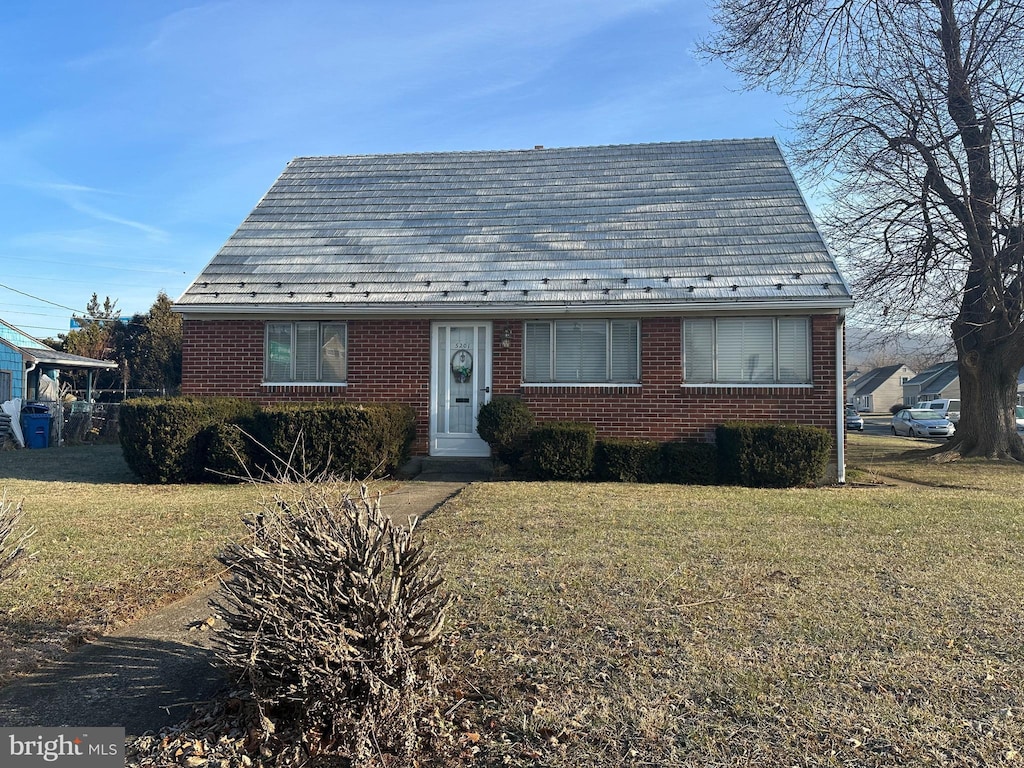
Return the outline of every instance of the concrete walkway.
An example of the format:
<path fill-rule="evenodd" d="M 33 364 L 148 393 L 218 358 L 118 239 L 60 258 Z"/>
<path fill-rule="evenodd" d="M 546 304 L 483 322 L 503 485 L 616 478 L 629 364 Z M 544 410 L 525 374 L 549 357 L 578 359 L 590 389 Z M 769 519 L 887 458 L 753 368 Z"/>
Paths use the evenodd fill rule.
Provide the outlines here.
<path fill-rule="evenodd" d="M 215 585 L 159 610 L 122 629 L 79 648 L 60 661 L 0 689 L 0 727 L 34 726 L 125 727 L 127 736 L 138 736 L 179 722 L 189 715 L 191 704 L 213 698 L 228 682 L 223 669 L 214 665 L 215 658 L 210 648 L 212 632 L 206 622 L 213 615 L 208 601 L 216 589 Z M 479 470 L 437 472 L 425 467 L 415 480 L 403 483 L 382 500 L 382 508 L 397 523 L 405 524 L 410 515 L 425 516 L 462 490 L 470 480 L 480 478 Z"/>

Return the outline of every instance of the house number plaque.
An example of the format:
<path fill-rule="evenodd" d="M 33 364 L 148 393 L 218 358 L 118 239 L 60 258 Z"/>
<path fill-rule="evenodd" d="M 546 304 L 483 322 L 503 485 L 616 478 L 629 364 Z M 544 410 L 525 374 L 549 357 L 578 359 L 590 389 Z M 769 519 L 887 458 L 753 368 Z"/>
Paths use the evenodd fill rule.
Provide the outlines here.
<path fill-rule="evenodd" d="M 473 366 L 473 356 L 468 350 L 459 350 L 452 354 L 451 363 L 451 370 L 456 383 L 465 383 L 471 381 Z"/>

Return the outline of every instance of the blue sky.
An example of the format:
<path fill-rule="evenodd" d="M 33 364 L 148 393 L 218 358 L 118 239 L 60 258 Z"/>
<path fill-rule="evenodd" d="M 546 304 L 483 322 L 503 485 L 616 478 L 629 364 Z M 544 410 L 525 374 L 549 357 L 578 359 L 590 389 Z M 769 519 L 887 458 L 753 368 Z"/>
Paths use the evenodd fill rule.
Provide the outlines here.
<path fill-rule="evenodd" d="M 179 2 L 13 1 L 0 22 L 0 318 L 40 338 L 67 332 L 71 310 L 83 311 L 92 293 L 113 298 L 124 315 L 146 311 L 161 290 L 176 300 L 294 156 L 572 146 L 762 136 L 787 138 L 785 102 L 767 94 L 744 92 L 724 67 L 696 60 L 692 46 L 711 29 L 705 4 L 686 0 L 451 0 L 348 0 Z"/>

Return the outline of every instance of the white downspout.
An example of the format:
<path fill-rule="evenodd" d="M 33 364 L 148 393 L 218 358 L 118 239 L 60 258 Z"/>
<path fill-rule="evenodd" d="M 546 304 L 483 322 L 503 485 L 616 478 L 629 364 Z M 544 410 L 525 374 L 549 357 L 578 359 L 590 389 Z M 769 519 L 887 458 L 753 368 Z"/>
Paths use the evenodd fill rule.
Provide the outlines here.
<path fill-rule="evenodd" d="M 844 385 L 845 381 L 844 364 L 844 330 L 846 314 L 846 309 L 840 309 L 836 329 L 836 424 L 837 446 L 837 479 L 839 484 L 845 484 L 846 480 L 845 455 L 845 408 Z"/>
<path fill-rule="evenodd" d="M 30 361 L 26 363 L 23 375 L 22 388 L 22 403 L 27 402 L 28 386 L 28 381 L 29 373 L 37 368 L 37 362 L 33 361 Z"/>

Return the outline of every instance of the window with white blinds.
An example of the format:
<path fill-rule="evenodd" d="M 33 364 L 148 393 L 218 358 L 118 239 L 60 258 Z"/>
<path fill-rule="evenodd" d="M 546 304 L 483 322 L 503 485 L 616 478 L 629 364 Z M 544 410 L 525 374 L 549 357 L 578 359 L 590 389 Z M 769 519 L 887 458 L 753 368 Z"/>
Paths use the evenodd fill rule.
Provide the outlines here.
<path fill-rule="evenodd" d="M 523 362 L 523 380 L 529 383 L 635 383 L 639 381 L 639 320 L 612 320 L 586 319 L 582 320 L 530 321 L 525 324 Z"/>
<path fill-rule="evenodd" d="M 734 384 L 807 384 L 811 382 L 810 367 L 810 320 L 804 317 L 731 317 L 687 319 L 683 322 L 683 340 L 684 382 L 691 384 L 723 383 Z"/>
<path fill-rule="evenodd" d="M 265 383 L 344 383 L 347 376 L 347 328 L 344 322 L 328 322 L 303 321 L 299 322 L 267 322 L 266 327 L 264 377 Z"/>

